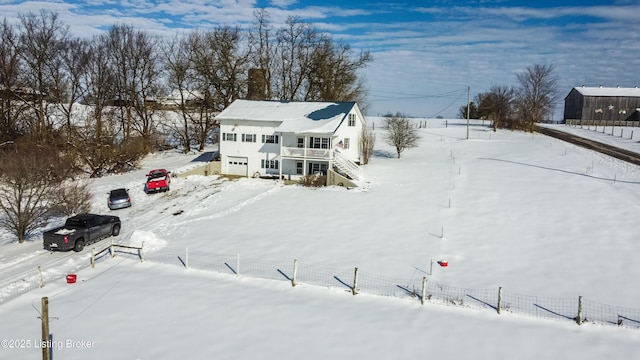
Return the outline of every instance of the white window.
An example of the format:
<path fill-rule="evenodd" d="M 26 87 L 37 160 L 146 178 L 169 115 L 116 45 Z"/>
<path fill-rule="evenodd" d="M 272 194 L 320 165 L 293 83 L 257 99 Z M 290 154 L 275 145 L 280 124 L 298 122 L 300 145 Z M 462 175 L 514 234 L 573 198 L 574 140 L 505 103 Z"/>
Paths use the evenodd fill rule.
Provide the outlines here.
<path fill-rule="evenodd" d="M 327 168 L 328 168 L 326 163 L 309 163 L 309 166 L 310 174 L 316 174 L 321 173 L 326 176 L 327 172 Z"/>
<path fill-rule="evenodd" d="M 242 134 L 242 142 L 256 142 L 256 135 L 254 134 Z"/>
<path fill-rule="evenodd" d="M 344 149 L 349 149 L 350 145 L 350 138 L 345 138 L 344 141 Z"/>
<path fill-rule="evenodd" d="M 303 162 L 299 161 L 297 162 L 296 163 L 296 174 L 298 175 L 302 175 L 303 173 Z"/>
<path fill-rule="evenodd" d="M 304 138 L 297 138 L 297 147 L 300 148 L 304 148 Z"/>
<path fill-rule="evenodd" d="M 279 142 L 279 136 L 277 135 L 262 135 L 262 141 L 263 143 L 267 143 L 278 144 Z"/>
<path fill-rule="evenodd" d="M 237 141 L 237 134 L 233 133 L 223 133 L 223 141 Z"/>
<path fill-rule="evenodd" d="M 356 115 L 354 114 L 349 114 L 348 117 L 348 126 L 353 127 L 351 126 L 355 126 L 356 122 Z"/>
<path fill-rule="evenodd" d="M 279 167 L 279 161 L 277 160 L 266 160 L 262 159 L 261 162 L 261 167 L 267 169 L 278 169 Z"/>
<path fill-rule="evenodd" d="M 311 148 L 320 149 L 328 149 L 329 147 L 330 139 L 328 138 L 322 138 L 312 137 L 311 140 Z"/>

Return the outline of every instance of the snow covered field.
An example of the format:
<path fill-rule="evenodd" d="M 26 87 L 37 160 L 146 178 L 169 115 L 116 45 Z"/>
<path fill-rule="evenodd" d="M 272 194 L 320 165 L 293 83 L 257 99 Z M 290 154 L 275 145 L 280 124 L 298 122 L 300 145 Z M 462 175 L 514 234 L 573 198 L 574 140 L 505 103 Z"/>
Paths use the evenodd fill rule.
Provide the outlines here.
<path fill-rule="evenodd" d="M 420 279 L 430 272 L 431 261 L 448 260 L 449 267 L 434 266 L 429 281 L 462 288 L 504 290 L 544 298 L 586 298 L 598 303 L 640 309 L 640 291 L 635 284 L 640 273 L 637 216 L 640 204 L 640 168 L 540 135 L 506 131 L 493 132 L 477 124 L 471 125 L 467 141 L 465 123 L 431 119 L 422 132 L 421 147 L 407 150 L 400 160 L 383 140 L 383 131 L 377 123 L 377 143 L 373 160 L 363 169 L 369 185 L 360 189 L 329 188 L 311 189 L 258 179 L 227 180 L 216 177 L 173 177 L 170 193 L 150 195 L 143 194 L 144 172 L 160 166 L 179 173 L 194 166 L 197 154 L 162 153 L 150 156 L 139 171 L 92 180 L 93 211 L 120 215 L 124 226 L 116 242 L 138 246 L 144 241 L 146 254 L 197 252 L 235 256 L 289 264 L 298 259 L 301 267 L 310 266 L 339 271 L 358 267 L 361 271 L 393 279 Z M 39 237 L 26 244 L 12 243 L 8 234 L 0 234 L 0 272 L 11 278 L 43 264 L 53 264 L 48 271 L 64 274 L 66 269 L 77 269 L 78 283 L 68 284 L 61 278 L 0 305 L 0 339 L 30 340 L 29 349 L 0 348 L 0 359 L 31 358 L 41 354 L 35 343 L 40 336 L 40 298 L 49 296 L 54 358 L 82 359 L 219 358 L 311 359 L 368 357 L 379 358 L 404 358 L 415 356 L 488 359 L 501 358 L 535 359 L 544 358 L 580 359 L 631 358 L 638 355 L 640 330 L 565 321 L 540 320 L 509 313 L 429 304 L 421 305 L 417 299 L 376 296 L 362 292 L 354 297 L 346 287 L 324 287 L 253 278 L 140 261 L 126 254 L 100 260 L 94 269 L 87 267 L 90 248 L 79 254 L 50 254 L 42 249 Z M 125 186 L 132 192 L 133 208 L 108 212 L 106 191 Z M 606 141 L 621 141 L 609 135 Z"/>

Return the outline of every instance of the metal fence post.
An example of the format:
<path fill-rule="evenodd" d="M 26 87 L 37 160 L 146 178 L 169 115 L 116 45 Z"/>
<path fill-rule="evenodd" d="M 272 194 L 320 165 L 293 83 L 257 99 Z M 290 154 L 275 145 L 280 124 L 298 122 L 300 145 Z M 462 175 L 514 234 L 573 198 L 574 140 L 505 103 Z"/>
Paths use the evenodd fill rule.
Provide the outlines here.
<path fill-rule="evenodd" d="M 421 304 L 424 305 L 425 301 L 426 293 L 426 289 L 427 277 L 425 276 L 423 276 L 422 287 L 421 300 Z"/>
<path fill-rule="evenodd" d="M 497 312 L 499 314 L 501 313 L 502 303 L 502 287 L 499 287 L 498 295 Z"/>

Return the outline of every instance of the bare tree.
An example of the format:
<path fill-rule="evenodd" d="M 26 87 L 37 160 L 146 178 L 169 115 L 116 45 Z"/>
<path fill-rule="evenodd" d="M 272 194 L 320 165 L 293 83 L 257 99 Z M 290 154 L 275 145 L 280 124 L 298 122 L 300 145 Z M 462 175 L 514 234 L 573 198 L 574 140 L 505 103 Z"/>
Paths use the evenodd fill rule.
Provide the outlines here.
<path fill-rule="evenodd" d="M 374 148 L 375 144 L 375 138 L 376 140 L 375 132 L 369 128 L 363 127 L 361 137 L 361 150 L 363 166 L 364 165 L 368 164 Z"/>
<path fill-rule="evenodd" d="M 16 139 L 20 131 L 20 120 L 21 114 L 29 109 L 24 102 L 20 100 L 14 90 L 23 87 L 24 83 L 21 83 L 21 57 L 19 53 L 19 36 L 15 28 L 5 18 L 0 25 L 0 142 L 9 141 Z"/>
<path fill-rule="evenodd" d="M 328 37 L 322 39 L 315 47 L 312 61 L 312 65 L 308 77 L 308 85 L 307 92 L 304 97 L 306 101 L 354 101 L 363 102 L 366 94 L 364 84 L 358 76 L 358 70 L 364 67 L 372 58 L 369 52 L 362 52 L 359 56 L 355 57 L 348 45 L 341 43 L 335 43 Z"/>
<path fill-rule="evenodd" d="M 201 83 L 200 87 L 208 107 L 216 111 L 221 111 L 236 99 L 243 97 L 246 92 L 246 88 L 249 65 L 249 54 L 247 49 L 242 46 L 242 36 L 239 29 L 226 26 L 217 28 L 212 31 L 192 33 L 189 43 L 191 47 L 190 51 L 194 68 Z"/>
<path fill-rule="evenodd" d="M 490 91 L 479 94 L 475 97 L 478 102 L 478 114 L 481 118 L 491 120 L 493 129 L 495 131 L 499 128 L 513 128 L 513 125 L 511 121 L 512 110 L 512 106 L 514 98 L 514 91 L 512 87 L 495 85 L 490 87 Z"/>
<path fill-rule="evenodd" d="M 87 181 L 85 181 L 78 179 L 68 179 L 62 183 L 55 185 L 56 189 L 51 198 L 51 210 L 53 213 L 62 214 L 66 216 L 70 216 L 81 213 L 85 213 L 90 211 L 90 202 L 92 198 L 92 194 L 89 190 Z"/>
<path fill-rule="evenodd" d="M 70 176 L 67 172 L 68 167 L 55 149 L 39 145 L 34 142 L 20 142 L 11 145 L 2 147 L 0 155 L 0 214 L 0 226 L 16 235 L 19 243 L 23 243 L 30 235 L 45 223 L 51 214 L 53 196 L 56 192 L 56 185 L 59 180 Z"/>
<path fill-rule="evenodd" d="M 35 112 L 32 123 L 30 123 L 30 131 L 40 137 L 51 129 L 51 125 L 47 105 L 48 95 L 51 88 L 55 87 L 55 82 L 52 76 L 57 70 L 59 66 L 60 51 L 63 43 L 68 37 L 68 27 L 62 24 L 57 13 L 42 9 L 39 15 L 31 13 L 20 16 L 21 29 L 20 40 L 21 49 L 20 54 L 25 66 L 25 74 L 31 95 L 30 103 Z"/>
<path fill-rule="evenodd" d="M 159 84 L 161 71 L 157 51 L 158 40 L 147 33 L 127 25 L 114 25 L 103 38 L 107 51 L 107 55 L 110 62 L 110 70 L 115 81 L 115 97 L 112 101 L 114 105 L 118 107 L 124 146 L 128 143 L 134 135 L 142 137 L 142 141 L 146 142 L 146 146 L 151 146 L 152 138 L 155 129 L 154 116 L 155 107 L 147 106 L 147 100 L 158 96 L 161 88 Z"/>
<path fill-rule="evenodd" d="M 87 92 L 86 84 L 90 58 L 90 45 L 88 40 L 80 39 L 67 39 L 62 45 L 60 50 L 59 65 L 52 73 L 52 78 L 55 84 L 50 90 L 49 96 L 54 105 L 60 109 L 65 116 L 66 120 L 65 128 L 66 126 L 67 141 L 71 141 L 73 132 L 73 115 L 74 107 L 80 99 L 84 98 Z"/>
<path fill-rule="evenodd" d="M 190 34 L 187 43 L 189 47 L 188 54 L 195 73 L 194 87 L 198 90 L 201 100 L 197 109 L 198 113 L 193 112 L 192 122 L 195 135 L 199 143 L 199 149 L 203 150 L 207 139 L 218 124 L 214 117 L 215 112 L 221 111 L 238 98 L 243 98 L 247 92 L 247 79 L 250 66 L 250 50 L 243 45 L 244 39 L 239 29 L 226 26 L 217 28 L 212 31 L 203 32 L 195 31 Z"/>
<path fill-rule="evenodd" d="M 461 119 L 467 119 L 468 116 L 471 119 L 477 119 L 479 118 L 477 106 L 475 102 L 471 101 L 468 105 L 464 105 L 459 108 L 457 116 Z"/>
<path fill-rule="evenodd" d="M 166 72 L 169 86 L 173 89 L 172 96 L 178 95 L 178 111 L 182 119 L 181 124 L 175 124 L 169 119 L 169 127 L 173 129 L 178 136 L 183 147 L 183 152 L 187 153 L 191 151 L 191 129 L 190 125 L 193 121 L 193 110 L 191 106 L 188 106 L 187 101 L 195 96 L 198 92 L 194 85 L 195 76 L 189 53 L 190 47 L 188 43 L 188 38 L 180 38 L 176 37 L 165 45 L 164 50 L 164 68 Z"/>
<path fill-rule="evenodd" d="M 320 35 L 310 24 L 303 22 L 297 17 L 289 17 L 284 28 L 278 30 L 277 35 L 277 46 L 278 52 L 275 73 L 277 74 L 274 86 L 275 95 L 278 99 L 291 101 L 304 99 L 304 94 L 307 94 L 306 82 L 313 67 L 313 58 L 316 47 L 320 40 Z"/>
<path fill-rule="evenodd" d="M 328 35 L 320 32 L 312 25 L 303 21 L 298 17 L 292 16 L 288 18 L 285 25 L 275 31 L 275 39 L 271 39 L 272 29 L 268 14 L 264 9 L 254 13 L 256 20 L 253 28 L 249 34 L 249 46 L 251 50 L 251 66 L 261 71 L 253 73 L 261 79 L 251 79 L 265 85 L 264 94 L 250 94 L 254 97 L 292 101 L 356 101 L 364 105 L 366 93 L 364 81 L 359 71 L 367 65 L 372 59 L 370 52 L 364 51 L 356 55 L 347 44 L 333 41 Z"/>
<path fill-rule="evenodd" d="M 516 75 L 519 83 L 519 88 L 515 91 L 517 92 L 516 105 L 516 111 L 525 130 L 532 131 L 535 123 L 547 120 L 553 115 L 554 108 L 559 96 L 557 80 L 553 73 L 553 66 L 536 64 L 528 68 L 522 73 Z"/>
<path fill-rule="evenodd" d="M 256 81 L 264 85 L 264 93 L 259 95 L 252 92 L 249 95 L 257 97 L 261 100 L 268 100 L 272 98 L 271 87 L 272 71 L 274 68 L 274 61 L 276 48 L 272 43 L 272 25 L 270 21 L 268 13 L 265 9 L 260 9 L 254 12 L 255 21 L 254 25 L 248 36 L 251 59 L 251 66 L 255 69 L 261 69 L 257 72 L 254 72 L 255 76 L 261 75 L 262 79 L 248 79 L 248 81 Z"/>
<path fill-rule="evenodd" d="M 416 127 L 413 126 L 405 114 L 397 113 L 394 115 L 386 115 L 384 121 L 387 132 L 385 136 L 385 139 L 389 145 L 393 146 L 396 150 L 398 159 L 400 158 L 403 151 L 409 148 L 417 147 L 420 136 Z"/>

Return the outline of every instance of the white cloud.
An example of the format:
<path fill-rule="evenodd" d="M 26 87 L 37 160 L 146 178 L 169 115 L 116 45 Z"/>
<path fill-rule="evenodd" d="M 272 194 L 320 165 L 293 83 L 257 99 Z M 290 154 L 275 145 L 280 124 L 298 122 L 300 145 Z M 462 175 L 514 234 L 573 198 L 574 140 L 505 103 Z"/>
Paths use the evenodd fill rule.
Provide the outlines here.
<path fill-rule="evenodd" d="M 266 8 L 275 28 L 281 27 L 289 16 L 297 16 L 351 46 L 354 51 L 370 50 L 373 56 L 371 65 L 363 72 L 371 89 L 372 109 L 382 112 L 388 110 L 401 111 L 417 115 L 426 115 L 448 109 L 444 116 L 453 116 L 462 103 L 452 106 L 450 98 L 423 98 L 419 102 L 403 93 L 433 94 L 435 89 L 447 92 L 470 87 L 474 93 L 484 91 L 492 85 L 514 85 L 516 73 L 533 64 L 554 64 L 561 88 L 567 92 L 575 85 L 636 86 L 640 81 L 632 76 L 640 66 L 640 23 L 636 22 L 640 7 L 637 2 L 624 2 L 609 6 L 563 6 L 544 9 L 529 7 L 508 7 L 499 1 L 476 1 L 477 6 L 445 6 L 443 0 L 430 7 L 402 7 L 400 3 L 379 3 L 366 8 L 356 4 L 346 4 L 342 7 L 330 6 L 306 6 L 298 0 L 275 0 Z M 123 23 L 164 36 L 196 27 L 206 29 L 220 25 L 249 26 L 254 20 L 255 0 L 180 1 L 161 2 L 145 0 L 130 0 L 123 3 L 111 3 L 106 6 L 101 2 L 68 3 L 53 1 L 0 3 L 0 12 L 14 23 L 19 14 L 44 9 L 58 12 L 62 21 L 69 25 L 73 34 L 87 36 L 98 34 L 116 23 Z M 387 98 L 394 92 L 403 100 L 396 102 Z"/>

